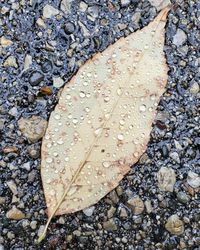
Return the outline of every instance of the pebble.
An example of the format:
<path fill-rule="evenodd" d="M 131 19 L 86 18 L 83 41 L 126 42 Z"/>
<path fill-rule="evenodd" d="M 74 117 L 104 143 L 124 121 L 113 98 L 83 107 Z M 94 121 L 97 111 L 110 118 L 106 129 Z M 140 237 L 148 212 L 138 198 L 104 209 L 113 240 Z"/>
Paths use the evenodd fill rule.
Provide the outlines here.
<path fill-rule="evenodd" d="M 0 250 L 5 250 L 4 246 L 1 244 L 0 245 Z"/>
<path fill-rule="evenodd" d="M 190 201 L 190 197 L 184 192 L 178 192 L 177 194 L 177 198 L 181 203 L 185 204 L 189 202 Z"/>
<path fill-rule="evenodd" d="M 127 210 L 123 207 L 121 207 L 120 210 L 120 217 L 123 218 L 127 218 L 128 217 Z"/>
<path fill-rule="evenodd" d="M 93 212 L 94 212 L 95 206 L 91 206 L 91 207 L 84 209 L 83 212 L 85 215 L 89 217 L 92 216 Z"/>
<path fill-rule="evenodd" d="M 36 22 L 38 26 L 42 28 L 46 28 L 45 22 L 44 22 L 42 18 L 38 18 Z"/>
<path fill-rule="evenodd" d="M 18 109 L 15 107 L 14 107 L 10 109 L 9 112 L 10 115 L 16 117 L 18 114 Z"/>
<path fill-rule="evenodd" d="M 52 6 L 48 4 L 47 3 L 43 9 L 43 17 L 46 18 L 50 18 L 59 14 L 59 10 L 58 10 Z"/>
<path fill-rule="evenodd" d="M 30 66 L 32 63 L 32 56 L 27 54 L 25 57 L 24 64 L 24 71 L 28 70 Z"/>
<path fill-rule="evenodd" d="M 17 187 L 14 181 L 12 180 L 6 182 L 7 185 L 14 195 L 17 195 L 18 194 Z"/>
<path fill-rule="evenodd" d="M 33 147 L 31 147 L 28 149 L 28 153 L 31 158 L 36 159 L 40 156 L 40 150 Z"/>
<path fill-rule="evenodd" d="M 171 234 L 178 235 L 182 234 L 184 231 L 184 224 L 182 220 L 180 220 L 177 214 L 173 214 L 175 215 L 171 215 L 168 219 L 166 224 L 165 225 L 166 230 L 170 232 Z"/>
<path fill-rule="evenodd" d="M 194 172 L 190 171 L 189 170 L 187 178 L 187 182 L 192 188 L 196 188 L 200 187 L 200 176 Z"/>
<path fill-rule="evenodd" d="M 161 168 L 158 172 L 157 175 L 158 182 L 158 186 L 160 190 L 165 191 L 173 192 L 174 185 L 176 181 L 176 177 L 175 172 L 172 168 L 162 167 Z"/>
<path fill-rule="evenodd" d="M 170 152 L 169 155 L 175 162 L 180 163 L 180 159 L 178 153 L 176 152 Z"/>
<path fill-rule="evenodd" d="M 187 38 L 187 36 L 184 31 L 178 28 L 176 33 L 173 38 L 173 44 L 174 44 L 178 47 L 182 45 L 186 42 Z"/>
<path fill-rule="evenodd" d="M 199 92 L 200 88 L 198 83 L 196 82 L 194 82 L 190 88 L 190 90 L 189 90 L 191 94 L 197 94 Z"/>
<path fill-rule="evenodd" d="M 0 195 L 0 205 L 1 205 L 5 204 L 6 200 L 6 198 L 5 197 L 1 197 Z"/>
<path fill-rule="evenodd" d="M 153 208 L 150 200 L 147 200 L 144 202 L 147 213 L 150 214 L 153 210 Z"/>
<path fill-rule="evenodd" d="M 24 118 L 22 117 L 18 122 L 19 129 L 20 129 L 24 136 L 32 142 L 35 142 L 42 138 L 45 132 L 47 125 L 47 121 L 41 117 L 39 116 L 35 116 L 35 115 L 29 118 Z"/>
<path fill-rule="evenodd" d="M 116 231 L 117 229 L 117 225 L 116 225 L 114 220 L 112 219 L 109 220 L 104 222 L 103 223 L 103 228 L 108 231 Z"/>
<path fill-rule="evenodd" d="M 31 229 L 35 230 L 37 227 L 37 221 L 31 221 L 30 225 Z"/>
<path fill-rule="evenodd" d="M 60 77 L 53 77 L 53 85 L 55 88 L 59 88 L 63 86 L 64 84 L 64 80 Z"/>
<path fill-rule="evenodd" d="M 142 213 L 144 210 L 144 204 L 142 200 L 139 196 L 135 196 L 137 197 L 134 197 L 128 200 L 127 203 L 129 207 L 130 207 L 134 214 L 134 215 L 138 215 Z"/>
<path fill-rule="evenodd" d="M 68 35 L 72 34 L 75 30 L 75 25 L 71 22 L 69 22 L 64 25 L 64 30 L 67 35 Z"/>
<path fill-rule="evenodd" d="M 84 1 L 81 1 L 79 7 L 79 8 L 81 12 L 85 12 L 87 10 L 88 6 Z"/>
<path fill-rule="evenodd" d="M 162 10 L 162 9 L 171 4 L 171 1 L 169 0 L 161 0 L 163 1 L 159 0 L 149 0 L 149 2 L 150 2 L 152 6 L 154 6 L 157 10 L 158 11 Z"/>
<path fill-rule="evenodd" d="M 6 213 L 6 217 L 9 219 L 18 220 L 24 219 L 25 218 L 25 214 L 20 210 L 14 206 L 13 205 L 12 209 L 11 209 Z"/>
<path fill-rule="evenodd" d="M 3 35 L 0 39 L 0 43 L 2 47 L 7 47 L 13 44 L 13 42 L 5 37 Z"/>
<path fill-rule="evenodd" d="M 33 86 L 37 85 L 42 81 L 44 80 L 44 75 L 41 73 L 37 71 L 36 71 L 32 73 L 29 80 L 31 85 Z"/>
<path fill-rule="evenodd" d="M 121 0 L 120 3 L 121 1 L 121 6 L 124 7 L 130 4 L 131 1 L 129 0 Z"/>
<path fill-rule="evenodd" d="M 9 56 L 4 62 L 3 66 L 6 67 L 11 67 L 18 68 L 18 66 L 16 58 L 13 56 Z"/>
<path fill-rule="evenodd" d="M 60 6 L 61 10 L 66 14 L 68 14 L 70 12 L 72 0 L 62 0 Z"/>

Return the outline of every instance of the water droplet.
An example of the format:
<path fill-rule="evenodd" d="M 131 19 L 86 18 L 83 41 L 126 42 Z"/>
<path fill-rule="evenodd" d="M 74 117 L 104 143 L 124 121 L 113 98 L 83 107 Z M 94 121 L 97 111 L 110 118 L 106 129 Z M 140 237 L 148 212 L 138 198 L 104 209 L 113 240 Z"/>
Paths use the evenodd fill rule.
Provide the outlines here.
<path fill-rule="evenodd" d="M 78 119 L 74 118 L 73 121 L 74 124 L 77 124 L 78 123 Z"/>
<path fill-rule="evenodd" d="M 53 159 L 49 157 L 47 157 L 46 160 L 47 163 L 52 163 L 53 161 Z"/>
<path fill-rule="evenodd" d="M 120 96 L 122 93 L 122 91 L 120 87 L 118 90 L 117 88 L 117 94 Z"/>
<path fill-rule="evenodd" d="M 71 196 L 77 191 L 77 187 L 75 186 L 74 186 L 72 187 L 71 187 L 67 194 L 69 195 L 67 196 Z"/>
<path fill-rule="evenodd" d="M 47 179 L 46 183 L 48 184 L 51 183 L 51 179 Z"/>
<path fill-rule="evenodd" d="M 101 134 L 102 130 L 102 128 L 97 128 L 94 132 L 95 135 L 98 136 Z"/>
<path fill-rule="evenodd" d="M 51 148 L 52 146 L 52 144 L 51 143 L 47 143 L 47 148 Z"/>
<path fill-rule="evenodd" d="M 86 96 L 84 92 L 82 90 L 79 95 L 82 99 L 83 98 Z"/>
<path fill-rule="evenodd" d="M 85 110 L 88 114 L 90 111 L 89 107 L 86 107 Z"/>
<path fill-rule="evenodd" d="M 107 102 L 111 99 L 107 96 L 107 97 L 104 98 L 104 101 Z"/>
<path fill-rule="evenodd" d="M 119 139 L 117 140 L 121 140 L 120 141 L 124 139 L 124 136 L 122 134 L 118 134 L 117 138 Z"/>
<path fill-rule="evenodd" d="M 84 82 L 83 83 L 84 86 L 88 86 L 88 82 L 86 81 Z"/>
<path fill-rule="evenodd" d="M 60 119 L 60 114 L 55 114 L 54 117 L 57 121 L 58 120 Z"/>
<path fill-rule="evenodd" d="M 87 73 L 87 77 L 91 77 L 93 75 L 90 73 L 91 72 Z"/>
<path fill-rule="evenodd" d="M 107 121 L 110 117 L 110 113 L 108 113 L 104 115 L 104 116 Z"/>
<path fill-rule="evenodd" d="M 71 98 L 71 97 L 68 93 L 66 96 L 66 100 L 70 100 Z"/>
<path fill-rule="evenodd" d="M 60 146 L 61 145 L 64 143 L 61 137 L 57 142 Z"/>
<path fill-rule="evenodd" d="M 146 106 L 144 104 L 140 106 L 139 109 L 141 112 L 145 112 L 146 110 Z"/>
<path fill-rule="evenodd" d="M 150 47 L 146 44 L 144 47 L 144 49 L 148 49 Z"/>
<path fill-rule="evenodd" d="M 52 154 L 56 157 L 59 155 L 57 154 L 59 153 L 55 152 Z"/>
<path fill-rule="evenodd" d="M 69 157 L 65 157 L 64 159 L 67 163 L 69 161 Z"/>
<path fill-rule="evenodd" d="M 54 196 L 55 194 L 55 190 L 52 190 L 49 192 L 51 196 Z"/>
<path fill-rule="evenodd" d="M 102 163 L 103 167 L 107 168 L 110 167 L 111 163 L 107 161 L 105 161 Z"/>
<path fill-rule="evenodd" d="M 126 123 L 125 122 L 124 120 L 120 120 L 119 124 L 120 122 L 120 126 L 121 124 L 122 126 Z"/>

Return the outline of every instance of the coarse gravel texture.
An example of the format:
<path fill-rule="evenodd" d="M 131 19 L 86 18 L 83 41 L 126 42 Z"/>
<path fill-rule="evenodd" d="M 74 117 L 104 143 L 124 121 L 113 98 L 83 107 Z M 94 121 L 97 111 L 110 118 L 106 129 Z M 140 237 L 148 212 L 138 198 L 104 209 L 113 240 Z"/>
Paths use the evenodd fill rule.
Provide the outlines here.
<path fill-rule="evenodd" d="M 103 249 L 125 249 L 129 250 L 140 249 L 170 249 L 200 249 L 200 199 L 199 195 L 200 185 L 200 136 L 199 132 L 200 116 L 199 68 L 200 60 L 199 45 L 200 41 L 199 0 L 183 1 L 179 0 L 169 13 L 166 29 L 165 53 L 170 70 L 167 87 L 158 107 L 158 114 L 154 123 L 150 141 L 146 152 L 123 180 L 118 187 L 94 206 L 74 214 L 55 217 L 51 222 L 46 239 L 39 245 L 35 244 L 39 233 L 47 220 L 46 208 L 40 175 L 40 149 L 43 126 L 31 128 L 39 135 L 31 141 L 19 130 L 18 121 L 23 118 L 33 119 L 33 115 L 44 124 L 57 102 L 59 93 L 64 83 L 70 79 L 84 62 L 98 51 L 102 51 L 120 38 L 147 25 L 156 16 L 157 11 L 148 1 L 130 0 L 116 1 L 112 0 L 84 1 L 56 0 L 52 1 L 42 0 L 3 0 L 0 4 L 0 35 L 1 39 L 0 56 L 1 63 L 0 76 L 0 219 L 0 250 L 43 249 Z M 38 126 L 35 122 L 29 121 L 30 126 Z M 162 174 L 163 178 L 158 177 Z"/>

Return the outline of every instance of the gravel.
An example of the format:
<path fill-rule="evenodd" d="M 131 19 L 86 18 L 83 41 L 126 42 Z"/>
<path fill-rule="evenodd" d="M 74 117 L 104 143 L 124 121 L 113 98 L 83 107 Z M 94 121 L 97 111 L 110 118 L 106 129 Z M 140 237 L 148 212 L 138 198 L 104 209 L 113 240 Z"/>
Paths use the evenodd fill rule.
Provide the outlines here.
<path fill-rule="evenodd" d="M 200 119 L 199 114 L 200 102 L 199 79 L 199 23 L 197 11 L 200 7 L 198 0 L 178 1 L 169 14 L 166 30 L 165 53 L 170 70 L 167 88 L 158 105 L 158 114 L 154 122 L 149 144 L 145 153 L 116 189 L 90 208 L 70 215 L 56 216 L 50 224 L 46 239 L 39 245 L 35 242 L 41 233 L 47 220 L 46 208 L 40 175 L 40 161 L 41 139 L 45 131 L 48 118 L 55 106 L 63 86 L 86 60 L 96 53 L 105 49 L 120 38 L 129 34 L 145 26 L 154 18 L 160 6 L 154 7 L 146 0 L 76 1 L 69 0 L 41 1 L 23 1 L 9 0 L 1 2 L 0 33 L 0 49 L 1 57 L 0 80 L 1 84 L 0 99 L 0 134 L 1 138 L 0 157 L 0 249 L 10 250 L 27 249 L 93 249 L 97 250 L 122 249 L 153 249 L 185 249 L 199 250 L 200 240 L 200 199 L 199 195 L 200 187 L 200 140 L 199 129 Z"/>

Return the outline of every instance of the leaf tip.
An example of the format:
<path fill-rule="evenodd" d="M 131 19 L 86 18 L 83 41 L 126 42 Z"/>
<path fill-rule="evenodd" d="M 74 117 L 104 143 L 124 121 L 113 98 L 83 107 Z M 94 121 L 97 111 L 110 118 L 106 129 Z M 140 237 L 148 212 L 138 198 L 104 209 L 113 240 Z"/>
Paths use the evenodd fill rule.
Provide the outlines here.
<path fill-rule="evenodd" d="M 164 21 L 164 23 L 167 19 L 168 12 L 171 10 L 171 5 L 168 5 L 168 6 L 161 10 L 156 19 L 159 21 Z"/>

